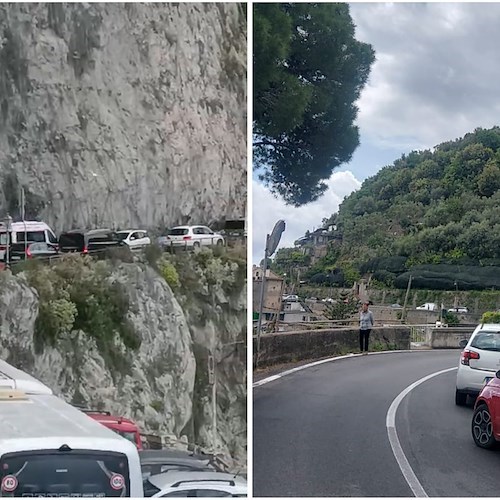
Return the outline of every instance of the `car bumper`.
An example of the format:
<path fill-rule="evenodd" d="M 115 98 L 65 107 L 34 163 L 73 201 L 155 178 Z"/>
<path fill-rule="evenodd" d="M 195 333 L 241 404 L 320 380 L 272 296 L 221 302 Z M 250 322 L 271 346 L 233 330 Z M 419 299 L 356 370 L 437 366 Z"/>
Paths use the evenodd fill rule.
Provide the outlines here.
<path fill-rule="evenodd" d="M 165 242 L 163 245 L 167 247 L 188 247 L 193 246 L 194 242 L 193 240 L 188 240 L 186 241 L 173 241 Z"/>
<path fill-rule="evenodd" d="M 495 376 L 495 371 L 489 371 L 476 369 L 472 369 L 466 365 L 460 365 L 457 374 L 456 389 L 465 393 L 477 396 L 483 388 L 485 379 L 487 377 L 491 378 Z"/>

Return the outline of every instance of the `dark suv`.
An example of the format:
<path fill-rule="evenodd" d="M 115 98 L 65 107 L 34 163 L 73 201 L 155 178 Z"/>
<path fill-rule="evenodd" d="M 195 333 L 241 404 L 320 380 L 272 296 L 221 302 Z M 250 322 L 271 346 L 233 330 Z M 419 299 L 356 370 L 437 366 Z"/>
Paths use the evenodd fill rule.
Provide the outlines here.
<path fill-rule="evenodd" d="M 114 231 L 107 229 L 97 229 L 95 230 L 86 231 L 74 230 L 61 233 L 59 240 L 59 251 L 62 253 L 76 252 L 86 254 L 96 254 L 104 251 L 110 248 L 121 247 L 125 245 Z"/>

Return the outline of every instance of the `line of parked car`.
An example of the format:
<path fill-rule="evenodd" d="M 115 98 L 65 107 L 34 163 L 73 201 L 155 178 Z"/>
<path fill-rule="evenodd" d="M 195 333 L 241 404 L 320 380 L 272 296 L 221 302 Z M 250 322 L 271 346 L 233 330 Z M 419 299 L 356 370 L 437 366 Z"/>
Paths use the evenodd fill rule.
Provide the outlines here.
<path fill-rule="evenodd" d="M 474 409 L 471 426 L 473 440 L 478 447 L 490 449 L 497 445 L 500 441 L 500 324 L 480 324 L 475 329 L 470 338 L 460 341 L 460 345 L 463 349 L 460 360 L 457 374 L 455 399 L 456 405 L 465 406 L 469 397 L 475 398 Z"/>
<path fill-rule="evenodd" d="M 0 223 L 0 261 L 6 261 L 8 251 L 9 262 L 16 262 L 22 260 L 34 258 L 44 258 L 49 259 L 63 253 L 73 252 L 86 253 L 96 253 L 109 248 L 120 246 L 125 246 L 133 250 L 141 250 L 152 243 L 151 239 L 146 230 L 136 229 L 131 229 L 115 231 L 109 229 L 75 230 L 63 232 L 57 238 L 54 232 L 46 223 L 37 221 L 12 222 L 11 231 L 7 232 L 6 226 Z M 197 225 L 190 226 L 179 226 L 171 228 L 165 236 L 160 236 L 155 242 L 164 249 L 173 248 L 192 249 L 203 246 L 221 246 L 225 245 L 224 237 L 205 226 Z"/>
<path fill-rule="evenodd" d="M 223 472 L 214 465 L 210 455 L 197 454 L 185 451 L 163 449 L 159 450 L 144 450 L 139 429 L 136 423 L 129 419 L 112 415 L 108 412 L 79 408 L 88 415 L 88 416 L 137 445 L 141 466 L 145 497 L 247 497 L 247 483 L 244 477 Z"/>

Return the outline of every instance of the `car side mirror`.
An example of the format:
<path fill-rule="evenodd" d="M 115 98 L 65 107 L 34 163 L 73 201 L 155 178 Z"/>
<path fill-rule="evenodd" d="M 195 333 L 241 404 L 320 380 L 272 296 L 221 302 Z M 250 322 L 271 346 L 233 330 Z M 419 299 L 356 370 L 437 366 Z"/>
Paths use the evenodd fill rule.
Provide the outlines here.
<path fill-rule="evenodd" d="M 496 377 L 496 378 L 500 379 L 500 370 L 498 370 L 495 375 Z"/>
<path fill-rule="evenodd" d="M 463 349 L 467 345 L 468 341 L 467 339 L 463 339 L 459 341 L 459 347 Z"/>

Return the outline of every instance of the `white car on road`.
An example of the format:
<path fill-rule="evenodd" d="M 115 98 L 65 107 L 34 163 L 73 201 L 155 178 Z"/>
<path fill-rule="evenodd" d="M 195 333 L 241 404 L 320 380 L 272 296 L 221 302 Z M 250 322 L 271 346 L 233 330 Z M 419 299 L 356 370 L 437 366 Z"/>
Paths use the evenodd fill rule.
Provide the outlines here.
<path fill-rule="evenodd" d="M 448 312 L 457 313 L 468 313 L 468 311 L 467 307 L 461 306 L 457 306 L 459 307 L 450 308 L 449 307 Z"/>
<path fill-rule="evenodd" d="M 495 373 L 500 369 L 500 324 L 480 324 L 476 328 L 470 338 L 467 342 L 461 354 L 457 375 L 455 400 L 456 404 L 461 406 L 466 404 L 468 395 L 475 397 L 479 394 L 483 387 L 490 379 L 495 377 Z M 465 344 L 465 339 L 461 344 Z"/>
<path fill-rule="evenodd" d="M 146 231 L 144 230 L 121 230 L 116 233 L 120 239 L 122 241 L 128 245 L 132 250 L 141 249 L 151 244 L 151 241 Z"/>
<path fill-rule="evenodd" d="M 197 226 L 179 226 L 169 229 L 167 238 L 163 244 L 167 247 L 171 246 L 178 247 L 191 247 L 189 248 L 204 246 L 224 246 L 224 240 L 223 236 L 211 230 L 209 227 L 199 225 Z"/>
<path fill-rule="evenodd" d="M 245 479 L 239 476 L 233 474 L 205 471 L 170 471 L 148 477 L 144 482 L 144 493 L 146 497 L 239 497 L 247 497 L 247 483 Z"/>

